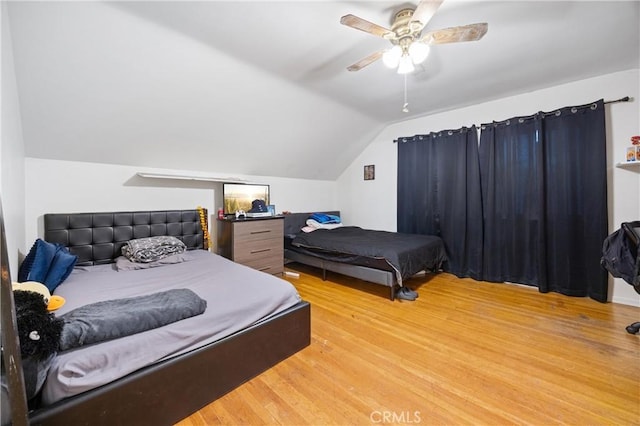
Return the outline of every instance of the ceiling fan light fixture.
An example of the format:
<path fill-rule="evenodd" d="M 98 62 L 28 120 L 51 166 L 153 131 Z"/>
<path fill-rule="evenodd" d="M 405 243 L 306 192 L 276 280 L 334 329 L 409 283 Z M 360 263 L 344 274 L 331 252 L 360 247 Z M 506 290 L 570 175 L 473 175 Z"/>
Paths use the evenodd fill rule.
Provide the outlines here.
<path fill-rule="evenodd" d="M 408 52 L 414 64 L 419 64 L 425 61 L 428 56 L 430 52 L 430 47 L 426 44 L 421 42 L 415 41 L 409 47 Z"/>
<path fill-rule="evenodd" d="M 429 31 L 423 34 L 423 30 L 428 24 L 444 0 L 419 0 L 417 6 L 403 5 L 404 8 L 396 12 L 389 29 L 351 14 L 343 15 L 339 23 L 350 27 L 382 38 L 392 43 L 393 47 L 387 50 L 380 50 L 347 67 L 347 71 L 357 71 L 382 58 L 386 66 L 392 68 L 398 67 L 397 71 L 402 74 L 414 71 L 414 66 L 423 62 L 428 56 L 431 44 L 439 44 L 475 41 L 479 40 L 487 33 L 488 24 L 484 22 Z M 405 55 L 411 63 L 406 64 Z"/>
<path fill-rule="evenodd" d="M 383 63 L 389 68 L 396 68 L 399 64 L 402 54 L 402 48 L 398 45 L 394 45 L 392 48 L 384 52 L 382 56 Z"/>
<path fill-rule="evenodd" d="M 399 65 L 397 70 L 398 74 L 405 74 L 412 73 L 415 69 L 413 62 L 410 56 L 405 54 L 400 59 Z"/>

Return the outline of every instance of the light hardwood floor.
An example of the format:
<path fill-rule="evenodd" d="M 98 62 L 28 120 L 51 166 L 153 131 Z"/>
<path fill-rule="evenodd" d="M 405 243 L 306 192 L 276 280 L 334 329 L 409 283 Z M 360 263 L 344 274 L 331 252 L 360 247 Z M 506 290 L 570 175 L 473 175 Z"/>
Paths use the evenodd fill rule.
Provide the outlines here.
<path fill-rule="evenodd" d="M 321 281 L 319 270 L 294 264 L 287 269 L 300 272 L 300 278 L 287 278 L 312 305 L 312 341 L 310 346 L 180 422 L 180 426 L 207 425 L 365 425 L 369 424 L 474 425 L 600 425 L 640 425 L 640 337 L 626 333 L 625 326 L 640 319 L 640 308 L 614 304 L 602 304 L 586 298 L 572 298 L 554 293 L 541 294 L 535 288 L 473 281 L 442 273 L 409 280 L 406 285 L 418 291 L 420 297 L 414 302 L 388 300 L 386 288 L 329 272 L 327 281 Z"/>

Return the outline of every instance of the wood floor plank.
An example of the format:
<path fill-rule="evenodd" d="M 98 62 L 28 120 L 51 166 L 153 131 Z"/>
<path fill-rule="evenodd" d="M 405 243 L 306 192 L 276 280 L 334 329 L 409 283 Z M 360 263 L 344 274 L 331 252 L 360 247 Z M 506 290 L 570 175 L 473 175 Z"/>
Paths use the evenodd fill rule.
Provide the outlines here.
<path fill-rule="evenodd" d="M 624 326 L 640 319 L 640 308 L 614 304 L 602 304 L 587 298 L 573 298 L 553 293 L 541 294 L 533 287 L 480 282 L 443 273 L 411 278 L 406 284 L 420 294 L 416 301 L 390 301 L 385 287 L 331 273 L 323 282 L 317 269 L 294 264 L 288 266 L 300 274 L 300 278 L 286 277 L 311 305 L 312 343 L 308 347 L 180 422 L 179 426 L 222 425 L 342 425 L 391 424 L 454 425 L 551 425 L 640 425 L 640 337 L 626 333 Z"/>

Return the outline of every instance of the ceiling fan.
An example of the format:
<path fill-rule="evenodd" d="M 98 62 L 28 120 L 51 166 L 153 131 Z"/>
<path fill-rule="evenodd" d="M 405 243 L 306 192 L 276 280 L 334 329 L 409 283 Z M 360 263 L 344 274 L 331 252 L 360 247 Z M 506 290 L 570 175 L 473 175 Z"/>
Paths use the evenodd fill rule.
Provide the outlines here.
<path fill-rule="evenodd" d="M 375 52 L 348 67 L 347 71 L 357 71 L 381 58 L 386 65 L 391 68 L 397 68 L 398 73 L 405 74 L 413 72 L 416 64 L 423 62 L 429 54 L 429 45 L 481 40 L 488 30 L 488 23 L 478 23 L 430 31 L 422 33 L 424 28 L 440 6 L 443 0 L 421 0 L 415 9 L 411 8 L 403 8 L 396 13 L 390 30 L 381 26 L 350 14 L 341 17 L 340 23 L 347 26 L 381 37 L 391 42 L 392 47 Z"/>

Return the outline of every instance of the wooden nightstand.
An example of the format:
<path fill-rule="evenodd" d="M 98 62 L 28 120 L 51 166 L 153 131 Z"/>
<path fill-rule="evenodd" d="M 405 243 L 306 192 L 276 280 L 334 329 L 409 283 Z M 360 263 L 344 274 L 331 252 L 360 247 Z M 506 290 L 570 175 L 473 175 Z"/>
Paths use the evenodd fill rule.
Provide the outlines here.
<path fill-rule="evenodd" d="M 284 270 L 284 218 L 280 216 L 251 219 L 218 219 L 218 248 L 219 254 L 231 260 L 270 274 L 281 274 Z"/>

